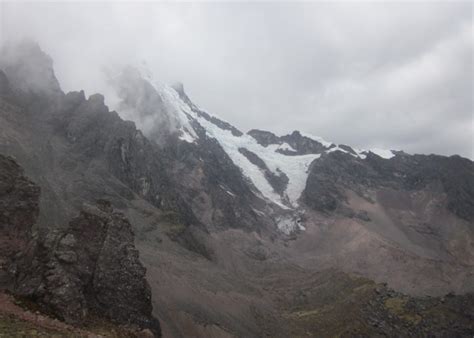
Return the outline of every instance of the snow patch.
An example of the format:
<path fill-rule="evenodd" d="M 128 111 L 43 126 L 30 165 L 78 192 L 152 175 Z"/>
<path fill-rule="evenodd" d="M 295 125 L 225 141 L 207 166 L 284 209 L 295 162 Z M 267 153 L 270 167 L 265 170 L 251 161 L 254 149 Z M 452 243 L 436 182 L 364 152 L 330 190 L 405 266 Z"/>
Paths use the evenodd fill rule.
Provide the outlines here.
<path fill-rule="evenodd" d="M 180 132 L 179 139 L 184 141 L 188 143 L 194 143 L 196 140 L 196 136 L 195 136 L 186 129 L 188 128 L 182 128 L 184 127 L 180 128 Z"/>
<path fill-rule="evenodd" d="M 302 225 L 302 222 L 300 218 L 296 218 L 293 216 L 284 216 L 278 219 L 277 220 L 277 226 L 280 231 L 287 235 L 289 235 L 294 232 L 298 230 L 299 230 L 303 231 L 307 229 Z"/>
<path fill-rule="evenodd" d="M 180 98 L 178 93 L 172 88 L 166 85 L 150 80 L 150 83 L 157 91 L 165 104 L 166 110 L 171 116 L 175 117 L 180 128 L 181 136 L 180 134 L 179 138 L 189 143 L 195 142 L 198 138 L 198 137 L 194 129 L 191 125 L 190 120 L 187 114 L 184 106 L 188 107 Z"/>
<path fill-rule="evenodd" d="M 240 136 L 235 136 L 228 130 L 223 130 L 211 122 L 198 116 L 194 116 L 205 129 L 208 135 L 218 140 L 221 145 L 237 166 L 242 169 L 243 174 L 250 179 L 253 184 L 262 194 L 266 198 L 286 209 L 289 207 L 297 207 L 297 201 L 305 187 L 309 166 L 312 161 L 320 157 L 320 155 L 316 154 L 293 156 L 288 156 L 274 151 L 274 148 L 266 148 L 256 142 L 254 138 L 247 134 Z M 280 196 L 274 190 L 265 177 L 264 173 L 256 166 L 249 161 L 246 156 L 239 152 L 238 148 L 245 148 L 254 153 L 261 158 L 272 172 L 278 175 L 278 170 L 286 174 L 289 180 L 284 196 Z"/>
<path fill-rule="evenodd" d="M 289 151 L 296 152 L 296 150 L 290 145 L 287 143 L 285 142 L 281 144 L 277 147 L 277 149 L 285 151 Z"/>
<path fill-rule="evenodd" d="M 263 212 L 254 208 L 251 209 L 256 213 L 261 216 L 265 216 L 266 214 Z"/>
<path fill-rule="evenodd" d="M 365 150 L 357 149 L 353 148 L 356 153 L 358 154 L 359 158 L 364 159 L 366 159 L 367 155 L 367 151 Z"/>
<path fill-rule="evenodd" d="M 326 151 L 326 153 L 331 153 L 337 151 L 341 151 L 341 152 L 350 154 L 356 157 L 355 155 L 338 146 L 334 147 Z"/>
<path fill-rule="evenodd" d="M 326 153 L 330 153 L 335 151 L 339 151 L 350 154 L 351 155 L 355 157 L 358 157 L 362 159 L 366 159 L 368 151 L 369 152 L 371 152 L 385 159 L 389 159 L 395 156 L 395 154 L 390 150 L 375 148 L 368 150 L 353 148 L 352 149 L 357 153 L 355 154 L 350 152 L 343 149 L 338 146 L 336 146 L 326 151 Z"/>
<path fill-rule="evenodd" d="M 276 152 L 274 148 L 266 148 L 257 143 L 255 139 L 247 134 L 240 136 L 233 135 L 231 131 L 222 129 L 213 123 L 200 116 L 195 112 L 182 100 L 174 89 L 166 86 L 162 86 L 159 91 L 163 93 L 163 99 L 170 103 L 176 113 L 182 114 L 183 124 L 188 123 L 187 116 L 191 116 L 205 129 L 208 136 L 217 140 L 232 160 L 265 198 L 285 209 L 292 208 L 297 206 L 297 201 L 305 187 L 310 163 L 321 156 L 318 154 L 314 154 L 294 156 L 289 156 Z M 270 170 L 278 176 L 278 171 L 285 173 L 289 180 L 287 188 L 283 196 L 276 193 L 266 178 L 262 170 L 249 161 L 238 149 L 245 148 L 254 153 L 262 159 Z M 293 149 L 287 144 L 282 146 L 289 150 Z"/>
<path fill-rule="evenodd" d="M 385 159 L 389 159 L 395 156 L 395 155 L 391 150 L 387 150 L 378 148 L 373 148 L 369 150 L 369 151 Z"/>
<path fill-rule="evenodd" d="M 226 193 L 233 197 L 236 197 L 236 195 L 230 191 L 224 186 L 223 185 L 219 185 Z"/>
<path fill-rule="evenodd" d="M 218 126 L 204 118 L 185 102 L 180 97 L 177 91 L 171 87 L 153 81 L 152 84 L 161 96 L 170 115 L 174 115 L 179 122 L 181 134 L 179 138 L 190 143 L 195 142 L 198 137 L 190 122 L 194 118 L 205 130 L 209 137 L 216 139 L 232 160 L 241 170 L 243 174 L 256 188 L 262 197 L 278 205 L 284 209 L 298 208 L 298 201 L 305 187 L 310 164 L 321 156 L 320 154 L 313 154 L 290 156 L 275 151 L 279 150 L 297 151 L 286 143 L 264 147 L 251 136 L 247 134 L 236 136 L 229 130 L 222 129 Z M 258 167 L 252 163 L 238 149 L 245 148 L 254 153 L 263 160 L 270 171 L 277 175 L 281 172 L 285 174 L 289 180 L 286 190 L 281 195 L 275 191 L 266 178 L 264 172 Z M 347 153 L 351 153 L 319 137 L 306 133 L 300 133 L 304 136 L 319 142 L 331 152 L 339 150 Z M 394 156 L 392 152 L 385 152 L 375 149 L 371 151 L 385 158 L 389 158 Z M 282 219 L 280 223 L 282 228 L 289 229 L 290 221 Z M 364 151 L 355 150 L 357 154 L 350 154 L 356 157 L 365 158 Z M 234 197 L 233 193 L 225 189 L 226 192 Z M 207 112 L 211 116 L 216 116 Z"/>
<path fill-rule="evenodd" d="M 320 143 L 325 147 L 328 148 L 330 148 L 333 143 L 327 141 L 321 137 L 312 135 L 308 133 L 304 132 L 300 132 L 301 135 L 311 139 Z"/>

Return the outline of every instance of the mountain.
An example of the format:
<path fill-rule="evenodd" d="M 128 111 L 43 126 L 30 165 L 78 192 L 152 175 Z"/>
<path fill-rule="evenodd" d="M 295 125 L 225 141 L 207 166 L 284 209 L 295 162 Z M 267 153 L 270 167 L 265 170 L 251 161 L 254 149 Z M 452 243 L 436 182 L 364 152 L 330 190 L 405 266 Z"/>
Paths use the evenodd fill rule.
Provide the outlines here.
<path fill-rule="evenodd" d="M 33 42 L 4 48 L 0 60 L 0 154 L 12 156 L 40 192 L 34 190 L 33 204 L 25 204 L 31 215 L 19 209 L 29 225 L 22 236 L 31 244 L 18 247 L 17 259 L 5 261 L 8 268 L 1 280 L 13 280 L 9 288 L 14 294 L 34 299 L 44 310 L 79 326 L 85 321 L 70 316 L 72 299 L 81 299 L 82 309 L 116 323 L 135 326 L 171 337 L 283 336 L 372 335 L 472 335 L 474 276 L 474 162 L 458 156 L 412 155 L 393 150 L 357 149 L 296 131 L 280 137 L 269 131 L 253 130 L 246 133 L 192 103 L 182 85 L 166 86 L 130 66 L 110 75 L 108 81 L 116 96 L 117 112 L 110 110 L 103 95 L 95 94 L 86 98 L 83 91 L 64 93 L 55 77 L 52 60 Z M 58 295 L 55 282 L 43 284 L 33 277 L 49 278 L 51 267 L 69 282 L 65 299 Z M 4 223 L 1 241 L 12 231 L 10 221 Z M 3 195 L 0 200 L 15 203 L 15 195 Z M 121 281 L 124 292 L 119 292 L 110 286 Z M 25 273 L 10 275 L 13 267 Z M 26 290 L 16 286 L 28 281 Z"/>

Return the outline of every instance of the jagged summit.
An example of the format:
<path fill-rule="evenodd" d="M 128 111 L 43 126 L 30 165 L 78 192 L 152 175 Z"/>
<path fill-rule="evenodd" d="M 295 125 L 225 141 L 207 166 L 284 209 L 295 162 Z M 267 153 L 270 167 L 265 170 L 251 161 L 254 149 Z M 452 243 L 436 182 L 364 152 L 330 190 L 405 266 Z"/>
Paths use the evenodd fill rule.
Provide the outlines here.
<path fill-rule="evenodd" d="M 309 165 L 323 153 L 338 151 L 345 152 L 361 158 L 365 156 L 363 151 L 355 151 L 345 145 L 337 146 L 320 138 L 296 131 L 284 136 L 277 136 L 269 131 L 251 130 L 246 135 L 230 124 L 196 106 L 185 93 L 183 84 L 179 83 L 169 86 L 147 79 L 134 69 L 131 77 L 125 72 L 114 80 L 122 101 L 117 111 L 136 122 L 138 126 L 145 130 L 145 134 L 152 138 L 160 138 L 174 130 L 178 133 L 180 139 L 189 143 L 199 143 L 203 137 L 215 139 L 260 194 L 264 198 L 284 209 L 296 209 L 308 175 Z"/>
<path fill-rule="evenodd" d="M 300 208 L 300 199 L 305 188 L 310 170 L 314 163 L 333 153 L 343 153 L 360 160 L 364 161 L 369 153 L 384 159 L 389 159 L 397 155 L 393 151 L 376 149 L 362 150 L 345 145 L 332 143 L 321 138 L 296 130 L 286 135 L 279 136 L 269 131 L 252 129 L 246 135 L 227 122 L 213 115 L 194 104 L 185 92 L 183 83 L 179 83 L 169 86 L 154 80 L 150 72 L 128 66 L 113 74 L 109 73 L 109 82 L 118 97 L 117 111 L 122 118 L 133 121 L 146 137 L 161 146 L 175 142 L 183 142 L 196 149 L 206 150 L 209 146 L 209 140 L 214 140 L 222 151 L 239 171 L 256 195 L 274 206 L 280 213 L 290 211 L 298 213 Z M 12 74 L 23 74 L 24 79 L 28 73 L 34 78 L 39 69 L 48 70 L 42 77 L 52 81 L 52 88 L 60 90 L 52 69 L 52 60 L 36 45 L 21 46 L 16 53 L 29 60 L 30 56 L 43 62 L 31 62 L 35 67 L 31 70 L 22 68 L 21 62 L 15 62 L 19 66 L 7 69 L 23 69 Z M 89 97 L 90 105 L 105 108 L 103 97 L 99 94 Z M 276 213 L 275 219 L 282 218 Z M 22 87 L 21 82 L 14 85 Z M 8 54 L 13 55 L 14 48 Z"/>

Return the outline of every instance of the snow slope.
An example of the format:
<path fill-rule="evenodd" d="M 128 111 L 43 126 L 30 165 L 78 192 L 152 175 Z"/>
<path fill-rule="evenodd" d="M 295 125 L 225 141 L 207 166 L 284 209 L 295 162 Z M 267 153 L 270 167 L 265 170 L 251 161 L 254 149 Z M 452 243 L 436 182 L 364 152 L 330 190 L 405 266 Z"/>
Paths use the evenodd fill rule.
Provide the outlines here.
<path fill-rule="evenodd" d="M 290 156 L 284 155 L 276 151 L 279 147 L 264 147 L 257 143 L 255 139 L 249 135 L 235 136 L 228 130 L 223 130 L 214 124 L 203 118 L 196 116 L 199 123 L 205 128 L 208 135 L 218 140 L 221 145 L 237 166 L 241 168 L 245 176 L 249 178 L 262 195 L 277 204 L 284 207 L 297 207 L 297 201 L 305 187 L 309 166 L 312 161 L 320 157 L 320 154 L 315 154 L 296 156 Z M 282 196 L 275 192 L 260 169 L 249 161 L 244 155 L 239 152 L 238 148 L 245 148 L 251 151 L 260 157 L 271 171 L 277 175 L 279 171 L 285 173 L 289 180 L 284 196 Z"/>
<path fill-rule="evenodd" d="M 208 136 L 217 140 L 232 160 L 265 198 L 285 209 L 296 208 L 298 205 L 297 201 L 305 187 L 309 166 L 312 161 L 320 157 L 320 154 L 314 154 L 295 156 L 288 156 L 275 151 L 278 149 L 283 149 L 294 150 L 288 144 L 276 145 L 265 147 L 261 146 L 254 138 L 249 135 L 245 134 L 238 136 L 233 135 L 231 131 L 223 129 L 201 116 L 190 107 L 187 103 L 182 100 L 177 92 L 173 88 L 166 86 L 153 84 L 159 91 L 164 101 L 168 103 L 172 106 L 172 110 L 191 118 L 195 119 L 205 129 Z M 283 195 L 276 193 L 266 178 L 262 170 L 248 160 L 239 150 L 239 148 L 245 148 L 251 151 L 260 157 L 271 171 L 277 175 L 279 171 L 285 173 L 289 180 L 286 190 Z M 190 123 L 181 123 L 186 129 L 190 127 Z M 194 140 L 194 132 L 189 138 L 189 140 Z"/>
<path fill-rule="evenodd" d="M 165 102 L 171 106 L 170 110 L 174 111 L 179 115 L 183 133 L 182 139 L 188 142 L 195 142 L 196 134 L 187 119 L 195 119 L 205 130 L 207 135 L 217 140 L 235 164 L 241 169 L 243 173 L 259 191 L 263 197 L 285 209 L 297 209 L 298 201 L 305 187 L 310 164 L 321 156 L 321 154 L 295 155 L 291 156 L 283 154 L 277 150 L 294 150 L 288 143 L 272 144 L 266 147 L 262 146 L 251 136 L 247 134 L 236 136 L 229 130 L 223 129 L 199 114 L 184 101 L 180 97 L 176 90 L 168 86 L 154 84 Z M 264 173 L 261 169 L 251 162 L 238 149 L 244 148 L 256 154 L 260 159 L 264 161 L 269 170 L 278 176 L 281 171 L 288 177 L 289 181 L 285 191 L 281 195 L 275 191 L 266 178 Z M 301 134 L 318 142 L 329 148 L 326 152 L 341 151 L 362 159 L 366 159 L 367 150 L 355 149 L 356 154 L 351 153 L 336 145 L 321 138 L 305 133 Z M 393 157 L 393 153 L 389 150 L 371 149 L 370 151 L 386 159 Z M 199 109 L 209 115 L 222 120 L 206 111 Z"/>
<path fill-rule="evenodd" d="M 395 156 L 395 154 L 390 150 L 381 149 L 377 148 L 373 148 L 369 151 L 385 159 L 389 159 Z"/>
<path fill-rule="evenodd" d="M 252 136 L 245 134 L 239 136 L 233 134 L 230 130 L 224 129 L 203 116 L 202 112 L 219 120 L 224 121 L 219 118 L 181 98 L 179 93 L 172 87 L 155 81 L 148 74 L 145 79 L 150 83 L 160 96 L 164 105 L 166 114 L 174 121 L 178 129 L 178 135 L 181 140 L 190 143 L 196 143 L 199 137 L 193 127 L 191 122 L 198 122 L 204 129 L 208 137 L 216 139 L 232 160 L 241 170 L 243 174 L 253 185 L 264 198 L 278 205 L 284 209 L 298 209 L 298 201 L 305 187 L 310 164 L 319 158 L 322 154 L 292 155 L 284 155 L 280 150 L 295 151 L 288 143 L 276 144 L 271 144 L 266 147 L 262 146 Z M 238 148 L 244 148 L 256 154 L 265 164 L 269 170 L 277 176 L 283 173 L 288 177 L 288 184 L 282 194 L 276 192 L 268 181 L 263 170 L 251 162 L 245 155 L 240 152 Z M 326 152 L 341 151 L 363 159 L 367 156 L 368 150 L 354 150 L 355 154 L 321 138 L 305 133 L 301 134 L 322 144 L 327 148 Z M 369 151 L 384 158 L 390 158 L 395 155 L 389 150 L 373 149 Z"/>

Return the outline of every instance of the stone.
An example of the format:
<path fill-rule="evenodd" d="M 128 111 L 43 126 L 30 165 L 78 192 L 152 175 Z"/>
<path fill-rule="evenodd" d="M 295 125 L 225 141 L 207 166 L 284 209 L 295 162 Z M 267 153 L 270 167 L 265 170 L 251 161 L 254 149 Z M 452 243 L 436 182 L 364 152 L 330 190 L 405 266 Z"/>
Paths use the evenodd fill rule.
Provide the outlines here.
<path fill-rule="evenodd" d="M 145 329 L 157 336 L 161 334 L 159 321 L 152 316 L 151 292 L 150 287 L 145 278 L 145 269 L 139 260 L 139 255 L 134 245 L 134 235 L 131 225 L 125 216 L 113 208 L 109 201 L 101 199 L 94 205 L 84 204 L 79 214 L 71 220 L 66 228 L 57 230 L 49 229 L 40 236 L 33 236 L 31 229 L 38 219 L 40 190 L 37 185 L 24 176 L 22 168 L 11 158 L 0 155 L 0 210 L 8 210 L 0 218 L 0 261 L 4 261 L 2 275 L 7 275 L 8 284 L 0 286 L 7 287 L 15 294 L 32 298 L 46 310 L 55 314 L 67 322 L 78 324 L 83 323 L 90 314 L 98 315 L 122 325 L 129 324 Z"/>

